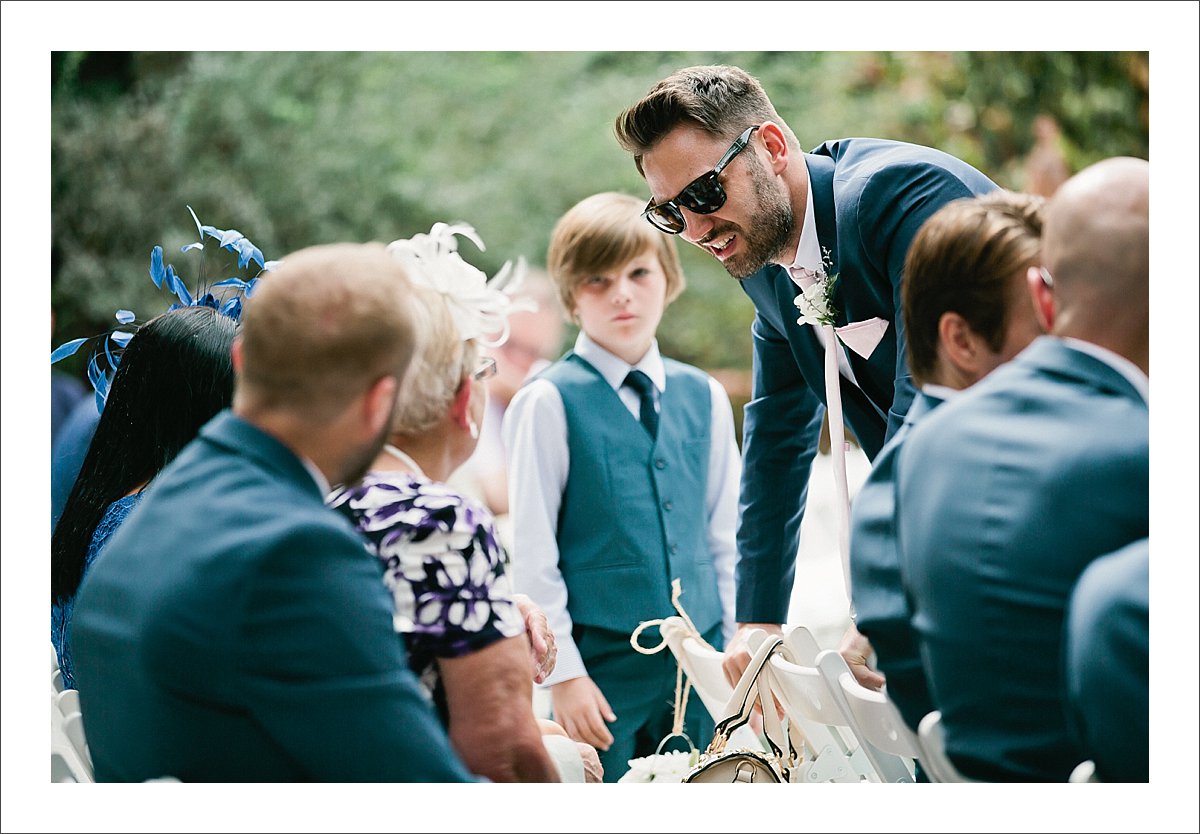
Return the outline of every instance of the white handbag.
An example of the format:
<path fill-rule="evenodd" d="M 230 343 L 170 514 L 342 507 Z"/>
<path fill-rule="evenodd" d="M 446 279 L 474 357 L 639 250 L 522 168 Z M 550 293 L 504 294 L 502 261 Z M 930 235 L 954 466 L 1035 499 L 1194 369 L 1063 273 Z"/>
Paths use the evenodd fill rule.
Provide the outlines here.
<path fill-rule="evenodd" d="M 764 732 L 770 752 L 742 749 L 726 750 L 732 732 L 748 722 L 760 692 L 759 679 L 769 658 L 783 643 L 782 637 L 770 634 L 760 644 L 735 688 L 725 711 L 726 717 L 716 725 L 712 741 L 701 755 L 698 764 L 683 778 L 682 782 L 711 783 L 784 783 L 790 781 L 792 772 L 798 763 L 796 752 L 803 749 L 791 736 L 791 729 L 785 732 L 769 696 L 763 705 Z"/>

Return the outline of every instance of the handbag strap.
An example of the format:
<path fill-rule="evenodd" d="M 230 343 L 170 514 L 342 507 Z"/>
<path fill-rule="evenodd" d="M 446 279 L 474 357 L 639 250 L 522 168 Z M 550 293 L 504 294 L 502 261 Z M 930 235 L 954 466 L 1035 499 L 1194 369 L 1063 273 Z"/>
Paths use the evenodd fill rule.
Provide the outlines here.
<path fill-rule="evenodd" d="M 783 637 L 769 634 L 761 641 L 733 692 L 725 710 L 726 717 L 716 725 L 712 740 L 705 752 L 710 756 L 723 752 L 733 732 L 748 722 L 756 700 L 762 701 L 763 729 L 767 744 L 777 763 L 784 781 L 790 781 L 791 772 L 802 756 L 806 740 L 801 730 L 790 720 L 785 731 L 771 698 L 770 671 L 766 668 L 771 656 L 784 644 Z"/>
<path fill-rule="evenodd" d="M 710 752 L 719 752 L 724 749 L 730 735 L 749 720 L 758 691 L 757 682 L 769 658 L 784 643 L 781 636 L 770 634 L 759 645 L 733 691 L 725 710 L 725 717 L 714 727 L 714 736 L 709 748 Z M 716 750 L 712 749 L 719 741 L 720 745 Z"/>

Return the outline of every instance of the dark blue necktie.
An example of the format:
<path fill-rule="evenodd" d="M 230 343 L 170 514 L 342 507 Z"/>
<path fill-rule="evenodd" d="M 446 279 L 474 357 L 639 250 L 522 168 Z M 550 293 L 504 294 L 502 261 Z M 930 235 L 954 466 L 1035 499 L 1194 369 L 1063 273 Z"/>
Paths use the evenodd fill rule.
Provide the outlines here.
<path fill-rule="evenodd" d="M 654 385 L 648 376 L 640 370 L 631 370 L 623 383 L 638 393 L 640 400 L 640 421 L 652 438 L 656 438 L 658 422 L 658 414 L 655 407 Z"/>

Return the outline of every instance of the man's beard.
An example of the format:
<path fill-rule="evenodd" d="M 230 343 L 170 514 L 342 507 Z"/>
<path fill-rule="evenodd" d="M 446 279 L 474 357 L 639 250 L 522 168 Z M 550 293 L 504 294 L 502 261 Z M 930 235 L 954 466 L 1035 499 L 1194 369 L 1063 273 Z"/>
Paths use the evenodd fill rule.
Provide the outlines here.
<path fill-rule="evenodd" d="M 754 213 L 745 227 L 736 230 L 741 239 L 740 252 L 723 261 L 723 265 L 731 276 L 739 280 L 748 278 L 767 264 L 775 261 L 783 252 L 795 228 L 795 219 L 790 202 L 768 175 L 765 169 L 754 155 L 749 155 L 750 171 L 757 202 Z M 713 239 L 721 237 L 727 230 L 709 235 Z"/>
<path fill-rule="evenodd" d="M 379 434 L 370 444 L 357 449 L 346 459 L 342 468 L 344 474 L 339 483 L 348 486 L 355 484 L 365 476 L 378 456 L 386 442 L 391 432 L 392 421 L 396 407 L 396 401 L 394 397 L 387 418 Z"/>

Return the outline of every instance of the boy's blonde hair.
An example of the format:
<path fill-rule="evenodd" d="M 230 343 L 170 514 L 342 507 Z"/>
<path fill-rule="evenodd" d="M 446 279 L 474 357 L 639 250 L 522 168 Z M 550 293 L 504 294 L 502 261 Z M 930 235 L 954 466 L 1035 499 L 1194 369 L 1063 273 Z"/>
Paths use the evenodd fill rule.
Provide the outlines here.
<path fill-rule="evenodd" d="M 666 279 L 665 305 L 671 303 L 686 287 L 674 238 L 656 230 L 641 217 L 644 202 L 629 195 L 613 192 L 604 192 L 585 198 L 564 214 L 555 225 L 547 253 L 547 270 L 556 286 L 564 311 L 573 318 L 577 288 L 588 277 L 618 268 L 644 252 L 652 251 L 657 255 Z"/>

